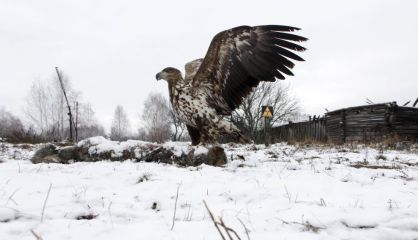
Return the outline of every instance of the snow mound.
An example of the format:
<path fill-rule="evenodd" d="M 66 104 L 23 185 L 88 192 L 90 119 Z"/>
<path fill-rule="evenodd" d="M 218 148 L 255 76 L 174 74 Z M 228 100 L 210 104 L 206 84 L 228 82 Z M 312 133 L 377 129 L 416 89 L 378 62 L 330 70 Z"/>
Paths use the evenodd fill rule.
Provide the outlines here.
<path fill-rule="evenodd" d="M 88 153 L 91 155 L 99 155 L 110 151 L 112 157 L 122 157 L 124 151 L 128 151 L 134 148 L 141 148 L 148 147 L 153 144 L 147 142 L 134 140 L 122 141 L 123 142 L 109 140 L 101 136 L 97 136 L 80 141 L 77 145 L 79 147 L 88 147 Z"/>

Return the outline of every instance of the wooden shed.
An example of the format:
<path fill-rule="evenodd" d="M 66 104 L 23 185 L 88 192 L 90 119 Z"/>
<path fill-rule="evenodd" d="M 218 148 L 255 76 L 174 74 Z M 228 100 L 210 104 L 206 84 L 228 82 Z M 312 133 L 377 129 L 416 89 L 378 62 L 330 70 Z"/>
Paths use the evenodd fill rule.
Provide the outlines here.
<path fill-rule="evenodd" d="M 325 121 L 328 139 L 329 142 L 340 143 L 355 141 L 381 141 L 390 137 L 396 137 L 402 140 L 409 140 L 416 141 L 418 138 L 418 108 L 397 106 L 396 102 L 359 106 L 341 109 L 326 113 L 325 117 L 326 121 Z"/>

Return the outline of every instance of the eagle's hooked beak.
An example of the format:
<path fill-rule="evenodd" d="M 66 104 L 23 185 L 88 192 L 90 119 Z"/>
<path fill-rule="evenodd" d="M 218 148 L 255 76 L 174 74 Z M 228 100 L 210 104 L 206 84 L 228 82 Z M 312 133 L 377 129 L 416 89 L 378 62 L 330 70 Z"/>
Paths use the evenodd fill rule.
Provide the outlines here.
<path fill-rule="evenodd" d="M 156 74 L 156 79 L 157 81 L 161 79 L 161 75 L 160 72 Z"/>

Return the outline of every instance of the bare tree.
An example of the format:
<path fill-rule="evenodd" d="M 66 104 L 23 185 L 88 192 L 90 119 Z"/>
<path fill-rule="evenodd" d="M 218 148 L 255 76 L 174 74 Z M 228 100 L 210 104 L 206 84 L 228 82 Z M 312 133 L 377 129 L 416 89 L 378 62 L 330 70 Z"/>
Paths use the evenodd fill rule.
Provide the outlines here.
<path fill-rule="evenodd" d="M 78 136 L 79 140 L 94 136 L 103 136 L 105 135 L 105 131 L 103 126 L 99 124 L 95 116 L 95 114 L 92 108 L 90 103 L 80 103 L 79 106 L 78 121 L 77 126 L 78 124 Z"/>
<path fill-rule="evenodd" d="M 179 118 L 170 104 L 169 108 L 170 120 L 171 123 L 174 130 L 173 132 L 172 130 L 172 138 L 171 136 L 172 141 L 178 141 L 187 139 L 188 135 L 187 131 L 185 131 L 186 129 L 186 125 Z"/>
<path fill-rule="evenodd" d="M 171 127 L 170 110 L 167 99 L 162 95 L 158 93 L 150 93 L 148 97 L 144 103 L 144 108 L 141 117 L 143 121 L 145 132 L 146 130 L 147 140 L 160 143 L 166 141 L 170 138 L 171 132 Z"/>
<path fill-rule="evenodd" d="M 38 143 L 42 140 L 38 134 L 37 135 L 32 126 L 25 127 L 20 119 L 11 113 L 5 110 L 3 106 L 0 109 L 0 138 L 5 138 L 9 142 L 20 143 L 24 142 L 31 143 Z"/>
<path fill-rule="evenodd" d="M 56 75 L 54 73 L 54 77 L 47 81 L 36 80 L 32 85 L 26 99 L 25 114 L 27 115 L 28 119 L 40 136 L 41 136 L 46 140 L 61 140 L 68 137 L 68 132 L 69 124 L 68 120 L 67 109 L 64 104 L 63 93 L 59 82 Z M 80 96 L 80 93 L 72 89 L 70 83 L 69 78 L 61 72 L 61 74 L 70 104 L 74 105 Z"/>
<path fill-rule="evenodd" d="M 27 99 L 26 98 L 27 103 L 25 108 L 25 112 L 29 119 L 33 124 L 40 135 L 44 135 L 51 126 L 51 119 L 48 110 L 51 106 L 50 105 L 50 98 L 49 91 L 46 87 L 44 83 L 37 79 L 32 85 L 29 92 Z"/>
<path fill-rule="evenodd" d="M 21 139 L 25 133 L 25 129 L 20 119 L 4 109 L 4 107 L 0 107 L 0 136 L 1 138 L 5 138 L 9 141 L 15 142 Z"/>
<path fill-rule="evenodd" d="M 140 127 L 137 132 L 137 134 L 136 139 L 144 141 L 145 141 L 149 140 L 147 138 L 147 133 L 145 129 L 146 128 Z"/>
<path fill-rule="evenodd" d="M 297 100 L 289 94 L 289 86 L 278 82 L 273 83 L 267 82 L 263 82 L 245 99 L 239 108 L 235 110 L 231 116 L 231 120 L 249 136 L 253 139 L 256 139 L 259 131 L 263 125 L 263 119 L 261 115 L 261 107 L 264 105 L 269 105 L 273 107 L 274 111 L 273 117 L 271 120 L 271 125 L 278 125 L 287 121 L 299 112 L 299 109 Z"/>
<path fill-rule="evenodd" d="M 130 123 L 124 110 L 122 106 L 118 105 L 115 110 L 111 128 L 111 132 L 110 136 L 112 140 L 123 141 L 121 140 L 126 140 L 129 134 L 130 130 Z"/>

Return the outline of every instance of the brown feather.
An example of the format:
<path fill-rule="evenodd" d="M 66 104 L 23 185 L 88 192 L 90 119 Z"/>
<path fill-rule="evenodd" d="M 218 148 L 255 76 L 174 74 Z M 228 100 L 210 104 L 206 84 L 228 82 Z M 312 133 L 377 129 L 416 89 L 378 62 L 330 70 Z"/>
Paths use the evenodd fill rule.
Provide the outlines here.
<path fill-rule="evenodd" d="M 218 113 L 228 114 L 240 105 L 245 97 L 251 93 L 252 89 L 258 85 L 260 81 L 275 81 L 276 78 L 281 79 L 285 79 L 284 74 L 289 75 L 293 75 L 291 70 L 295 64 L 290 60 L 303 61 L 303 59 L 291 51 L 304 51 L 305 48 L 292 42 L 299 42 L 306 41 L 306 38 L 293 34 L 288 33 L 299 29 L 294 27 L 273 25 L 257 26 L 256 27 L 242 26 L 218 33 L 213 39 L 210 45 L 205 57 L 192 81 L 194 87 L 207 86 L 217 100 L 212 102 L 218 105 L 212 107 L 219 109 Z M 228 110 L 224 107 L 220 107 L 219 103 L 224 106 L 228 106 Z"/>

